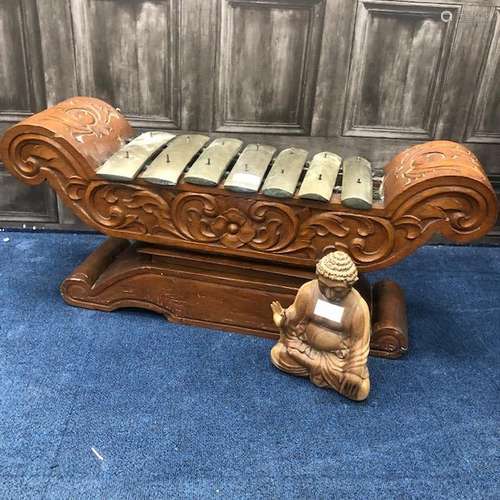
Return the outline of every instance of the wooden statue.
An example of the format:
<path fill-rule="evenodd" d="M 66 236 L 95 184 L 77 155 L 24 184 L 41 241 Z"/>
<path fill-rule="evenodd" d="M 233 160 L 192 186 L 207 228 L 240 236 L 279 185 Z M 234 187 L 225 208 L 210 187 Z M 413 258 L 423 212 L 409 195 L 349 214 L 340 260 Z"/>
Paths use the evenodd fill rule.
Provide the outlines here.
<path fill-rule="evenodd" d="M 353 285 L 358 279 L 357 268 L 347 253 L 336 251 L 328 254 L 319 261 L 316 267 L 317 279 L 307 282 L 300 288 L 292 305 L 285 310 L 277 300 L 271 304 L 274 322 L 280 331 L 280 339 L 271 351 L 271 360 L 276 367 L 288 373 L 300 376 L 308 376 L 312 383 L 320 387 L 330 388 L 353 400 L 361 401 L 367 398 L 370 388 L 370 383 L 367 362 L 370 339 L 370 312 L 367 304 Z"/>

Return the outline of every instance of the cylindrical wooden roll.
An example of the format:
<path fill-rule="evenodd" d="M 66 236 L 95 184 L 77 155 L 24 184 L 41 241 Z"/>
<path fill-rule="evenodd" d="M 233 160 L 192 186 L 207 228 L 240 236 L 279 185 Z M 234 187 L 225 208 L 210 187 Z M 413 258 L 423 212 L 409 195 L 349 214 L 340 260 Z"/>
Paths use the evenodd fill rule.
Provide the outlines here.
<path fill-rule="evenodd" d="M 373 299 L 372 320 L 371 349 L 373 353 L 386 357 L 396 358 L 408 350 L 408 333 L 406 308 L 403 290 L 395 282 L 388 280 L 383 280 L 374 284 L 372 291 L 372 301 Z"/>

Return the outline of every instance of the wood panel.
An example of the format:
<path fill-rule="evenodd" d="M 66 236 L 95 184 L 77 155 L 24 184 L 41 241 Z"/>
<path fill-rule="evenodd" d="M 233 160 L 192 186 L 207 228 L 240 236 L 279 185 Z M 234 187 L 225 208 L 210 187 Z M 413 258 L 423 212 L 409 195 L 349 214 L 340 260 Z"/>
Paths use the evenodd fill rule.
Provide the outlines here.
<path fill-rule="evenodd" d="M 299 134 L 308 133 L 310 129 L 311 106 L 316 76 L 323 16 L 323 2 L 316 0 L 289 1 L 275 0 L 252 1 L 244 0 L 224 0 L 222 4 L 220 41 L 218 98 L 217 130 Z"/>
<path fill-rule="evenodd" d="M 54 193 L 46 184 L 34 187 L 30 187 L 20 182 L 5 170 L 0 162 L 0 220 L 5 221 L 24 222 L 30 225 L 34 222 L 58 222 Z"/>
<path fill-rule="evenodd" d="M 37 0 L 37 7 L 41 49 L 43 54 L 43 68 L 47 107 L 53 105 L 65 99 L 78 94 L 75 57 L 70 2 L 62 2 L 58 0 Z"/>
<path fill-rule="evenodd" d="M 460 10 L 458 5 L 432 5 L 425 3 L 363 0 L 359 3 L 351 65 L 350 84 L 345 112 L 344 135 L 425 139 L 434 137 L 437 125 L 440 99 L 450 50 Z"/>
<path fill-rule="evenodd" d="M 469 113 L 477 88 L 477 82 L 481 66 L 481 58 L 477 54 L 484 54 L 487 46 L 487 38 L 490 22 L 489 10 L 475 4 L 464 4 L 462 8 L 450 54 L 443 94 L 440 99 L 440 105 L 438 125 L 435 135 L 438 138 L 450 138 L 458 142 L 462 141 L 465 133 Z"/>
<path fill-rule="evenodd" d="M 28 0 L 18 1 L 0 0 L 0 121 L 16 122 L 28 115 L 45 107 L 43 80 L 40 68 L 41 56 L 36 18 L 37 14 L 34 2 Z"/>
<path fill-rule="evenodd" d="M 0 0 L 0 133 L 8 126 L 46 107 L 45 88 L 43 76 L 40 37 L 38 26 L 38 13 L 35 2 L 31 0 L 14 1 Z M 57 222 L 55 195 L 48 185 L 39 186 L 33 189 L 22 184 L 5 171 L 0 162 L 0 220 L 30 224 L 44 222 Z"/>
<path fill-rule="evenodd" d="M 133 1 L 129 0 L 71 0 L 79 94 L 99 97 L 119 108 L 131 119 L 133 124 L 161 128 L 179 127 L 179 94 L 178 46 L 179 26 L 178 2 L 174 0 Z"/>
<path fill-rule="evenodd" d="M 315 97 L 311 131 L 311 135 L 318 136 L 341 136 L 343 131 L 343 114 L 345 106 L 346 91 L 354 28 L 355 24 L 357 2 L 352 0 L 329 0 L 326 4 L 320 58 L 318 65 L 318 75 L 315 92 Z"/>
<path fill-rule="evenodd" d="M 180 49 L 182 111 L 182 128 L 187 129 L 209 131 L 213 126 L 214 104 L 215 66 L 217 39 L 218 0 L 190 0 L 182 3 L 181 18 L 181 38 Z"/>
<path fill-rule="evenodd" d="M 476 97 L 469 117 L 466 141 L 475 142 L 500 143 L 500 24 L 500 7 L 493 9 L 493 14 L 489 33 L 488 46 L 484 54 L 483 62 L 479 79 L 477 86 Z"/>

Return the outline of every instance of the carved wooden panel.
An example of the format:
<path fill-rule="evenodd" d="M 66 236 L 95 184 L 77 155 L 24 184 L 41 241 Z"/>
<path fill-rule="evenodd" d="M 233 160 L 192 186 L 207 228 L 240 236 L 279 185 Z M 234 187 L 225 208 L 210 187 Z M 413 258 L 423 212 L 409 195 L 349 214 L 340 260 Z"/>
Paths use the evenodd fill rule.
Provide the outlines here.
<path fill-rule="evenodd" d="M 179 95 L 178 46 L 179 25 L 178 2 L 174 0 L 136 1 L 102 0 L 72 0 L 72 18 L 75 43 L 76 63 L 79 94 L 98 96 L 118 107 L 131 119 L 134 125 L 149 126 L 160 128 L 175 128 L 179 126 Z"/>
<path fill-rule="evenodd" d="M 466 140 L 472 142 L 500 143 L 500 7 L 497 7 L 494 11 L 489 33 L 488 48 L 484 55 L 481 72 L 477 86 L 477 92 L 476 97 L 469 120 Z"/>
<path fill-rule="evenodd" d="M 219 67 L 217 129 L 221 131 L 243 131 L 277 133 L 307 133 L 310 128 L 312 99 L 316 77 L 320 37 L 322 28 L 323 2 L 319 0 L 265 0 L 259 1 L 237 0 L 223 0 L 222 5 L 220 42 Z"/>
<path fill-rule="evenodd" d="M 377 270 L 392 264 L 409 254 L 439 231 L 452 241 L 467 242 L 484 235 L 494 224 L 497 214 L 495 195 L 476 157 L 465 147 L 449 141 L 435 141 L 413 147 L 400 153 L 385 167 L 384 200 L 375 204 L 370 210 L 354 210 L 341 205 L 338 195 L 328 204 L 300 199 L 277 200 L 260 194 L 243 196 L 219 187 L 197 186 L 182 182 L 174 188 L 134 181 L 130 183 L 112 182 L 98 178 L 95 172 L 97 166 L 119 149 L 122 140 L 133 134 L 126 120 L 112 107 L 97 99 L 76 97 L 27 119 L 4 135 L 0 144 L 0 153 L 12 174 L 27 184 L 36 185 L 46 180 L 82 221 L 110 236 L 181 248 L 266 260 L 312 267 L 317 259 L 334 248 L 348 252 L 361 270 Z"/>
<path fill-rule="evenodd" d="M 36 31 L 32 29 L 32 24 L 36 18 L 36 10 L 34 2 L 29 0 L 18 1 L 0 0 L 0 121 L 18 121 L 24 117 L 43 108 L 45 103 L 43 96 L 43 87 L 40 69 L 40 49 Z"/>
<path fill-rule="evenodd" d="M 344 135 L 407 138 L 421 139 L 433 137 L 437 123 L 441 93 L 449 54 L 460 9 L 457 5 L 435 5 L 424 3 L 362 0 L 359 4 L 352 57 L 349 89 L 345 112 Z"/>

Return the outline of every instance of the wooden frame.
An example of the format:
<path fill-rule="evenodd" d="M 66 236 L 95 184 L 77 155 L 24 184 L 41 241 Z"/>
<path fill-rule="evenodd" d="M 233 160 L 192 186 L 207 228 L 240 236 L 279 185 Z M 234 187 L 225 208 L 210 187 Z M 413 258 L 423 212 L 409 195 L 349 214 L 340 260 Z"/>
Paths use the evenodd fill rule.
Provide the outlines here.
<path fill-rule="evenodd" d="M 113 276 L 136 276 L 142 283 L 129 297 L 133 303 L 144 303 L 153 286 L 150 274 L 153 265 L 160 267 L 159 276 L 166 276 L 172 259 L 182 263 L 184 278 L 196 267 L 200 269 L 213 263 L 219 283 L 230 283 L 226 293 L 227 301 L 239 293 L 251 267 L 264 266 L 254 290 L 262 304 L 271 299 L 264 283 L 277 280 L 291 299 L 300 283 L 311 277 L 316 260 L 329 251 L 339 249 L 348 252 L 362 272 L 385 268 L 404 258 L 436 234 L 462 244 L 481 237 L 493 227 L 497 216 L 496 196 L 477 158 L 465 147 L 449 141 L 435 141 L 411 147 L 398 155 L 385 167 L 384 200 L 375 202 L 372 209 L 363 211 L 342 207 L 338 193 L 328 203 L 292 198 L 283 201 L 261 195 L 252 196 L 227 191 L 220 185 L 216 187 L 196 186 L 182 182 L 172 187 L 154 185 L 139 181 L 131 183 L 113 182 L 98 178 L 94 171 L 133 134 L 130 124 L 116 109 L 95 98 L 75 97 L 35 115 L 7 130 L 0 144 L 0 154 L 8 170 L 23 182 L 35 185 L 47 180 L 68 207 L 85 223 L 110 237 L 141 242 L 147 246 L 129 250 L 113 244 L 93 257 L 83 272 L 76 270 L 63 287 L 63 294 L 68 302 L 88 307 L 111 309 L 110 304 L 93 300 L 99 275 L 106 281 L 106 293 L 122 294 L 123 290 Z M 398 319 L 387 326 L 384 317 L 377 322 L 393 332 L 380 351 L 392 356 L 405 350 L 406 325 Z M 250 309 L 245 309 L 256 324 L 239 328 L 255 334 L 267 320 Z M 392 299 L 380 298 L 381 303 L 398 302 L 400 294 L 391 287 Z M 197 323 L 191 313 L 185 317 L 173 314 L 174 319 Z M 299 281 L 287 285 L 288 276 L 297 276 Z M 220 321 L 207 323 L 219 327 L 225 323 L 223 316 Z M 186 262 L 186 251 L 197 256 Z M 371 304 L 373 295 L 370 289 L 365 295 Z M 227 320 L 228 327 L 238 329 L 234 321 Z M 168 316 L 170 305 L 163 303 L 164 313 Z M 207 310 L 201 301 L 198 313 Z M 172 304 L 182 299 L 170 297 Z M 384 306 L 387 315 L 391 308 Z"/>

